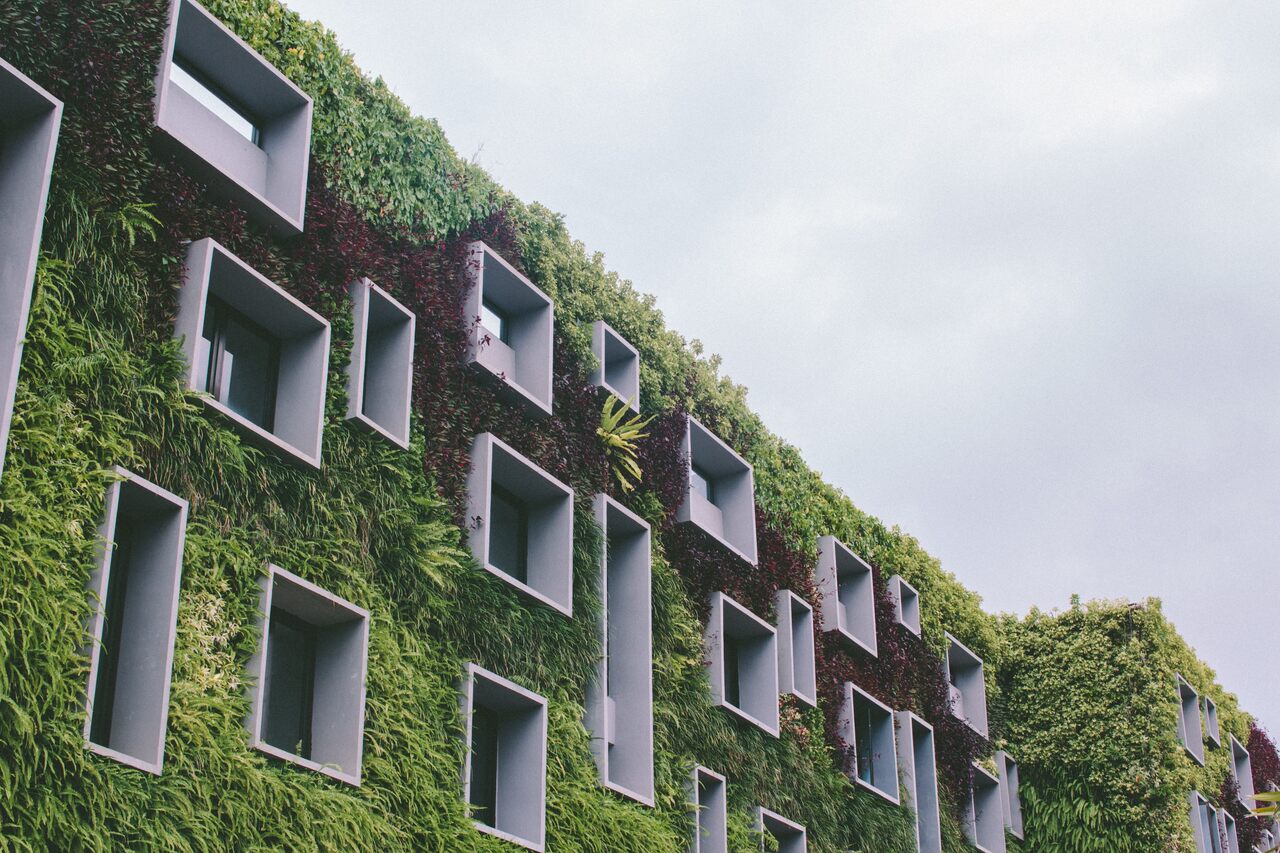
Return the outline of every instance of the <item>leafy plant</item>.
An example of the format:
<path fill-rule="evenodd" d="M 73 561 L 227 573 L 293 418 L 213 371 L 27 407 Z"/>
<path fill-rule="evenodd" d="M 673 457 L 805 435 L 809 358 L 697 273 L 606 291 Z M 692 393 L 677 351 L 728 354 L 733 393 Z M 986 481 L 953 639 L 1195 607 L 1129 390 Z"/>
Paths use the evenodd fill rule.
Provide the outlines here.
<path fill-rule="evenodd" d="M 597 434 L 603 443 L 608 461 L 613 475 L 624 492 L 631 492 L 643 478 L 637 455 L 637 442 L 649 435 L 644 430 L 655 416 L 642 417 L 638 414 L 627 416 L 630 411 L 630 401 L 624 402 L 611 392 L 604 402 Z"/>

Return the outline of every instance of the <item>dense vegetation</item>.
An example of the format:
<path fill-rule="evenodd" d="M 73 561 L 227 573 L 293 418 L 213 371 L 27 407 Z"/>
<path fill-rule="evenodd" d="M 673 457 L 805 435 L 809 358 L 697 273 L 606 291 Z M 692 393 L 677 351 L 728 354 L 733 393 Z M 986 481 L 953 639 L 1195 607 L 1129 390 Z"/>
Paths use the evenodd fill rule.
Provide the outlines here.
<path fill-rule="evenodd" d="M 558 215 L 514 198 L 455 154 L 436 123 L 413 116 L 381 83 L 363 77 L 330 34 L 268 0 L 216 0 L 206 5 L 316 100 L 305 235 L 281 242 L 220 202 L 152 145 L 152 80 L 167 8 L 165 0 L 0 0 L 0 53 L 67 103 L 0 507 L 0 831 L 17 849 L 228 849 L 400 849 L 455 851 L 507 849 L 472 830 L 460 798 L 457 680 L 466 661 L 476 661 L 550 698 L 548 849 L 559 851 L 682 851 L 691 828 L 684 781 L 696 762 L 729 776 L 732 850 L 758 850 L 747 810 L 761 803 L 808 826 L 811 851 L 911 851 L 910 816 L 855 788 L 842 776 L 834 719 L 838 687 L 850 678 L 896 708 L 912 708 L 937 728 L 947 851 L 967 850 L 956 816 L 967 794 L 969 764 L 994 748 L 948 714 L 940 659 L 949 630 L 986 660 L 993 738 L 1022 759 L 1029 850 L 1171 850 L 1187 843 L 1185 790 L 1219 791 L 1225 772 L 1220 749 L 1205 769 L 1188 767 L 1173 738 L 1173 671 L 1212 687 L 1212 676 L 1152 607 L 1106 605 L 997 621 L 911 537 L 866 515 L 815 473 L 746 406 L 744 390 L 719 374 L 717 361 L 666 328 L 654 304 L 571 239 Z M 111 465 L 125 465 L 191 501 L 164 775 L 154 778 L 90 755 L 82 745 L 84 583 L 94 561 L 97 522 Z M 244 444 L 184 389 L 172 326 L 186 240 L 212 236 L 333 322 L 323 470 L 307 472 Z M 256 637 L 257 580 L 268 560 L 318 583 L 372 612 L 364 784 L 357 790 L 267 759 L 246 746 L 243 672 Z M 741 726 L 710 706 L 700 641 L 707 592 L 721 588 L 769 619 L 773 590 L 789 587 L 812 600 L 817 537 L 827 533 L 846 541 L 878 569 L 880 656 L 873 661 L 828 642 L 819 643 L 820 710 L 787 704 L 779 740 Z M 599 533 L 590 518 L 589 496 L 607 489 L 654 524 L 656 807 L 648 810 L 600 788 L 581 721 L 584 686 L 595 662 Z M 574 620 L 523 601 L 473 562 L 461 539 L 470 437 L 487 429 L 576 489 Z M 480 237 L 521 268 L 556 302 L 555 416 L 538 422 L 509 407 L 465 364 L 463 247 Z M 359 275 L 375 280 L 418 314 L 413 444 L 407 453 L 347 425 L 344 372 L 352 334 L 345 287 Z M 682 491 L 679 432 L 691 411 L 755 465 L 761 565 L 755 571 L 672 519 Z M 641 350 L 643 408 L 658 415 L 639 451 L 645 480 L 634 494 L 618 492 L 595 434 L 600 414 L 585 323 L 603 317 Z M 890 618 L 883 585 L 893 573 L 907 577 L 924 599 L 923 641 L 901 631 Z M 1214 686 L 1225 730 L 1251 743 L 1250 719 Z"/>

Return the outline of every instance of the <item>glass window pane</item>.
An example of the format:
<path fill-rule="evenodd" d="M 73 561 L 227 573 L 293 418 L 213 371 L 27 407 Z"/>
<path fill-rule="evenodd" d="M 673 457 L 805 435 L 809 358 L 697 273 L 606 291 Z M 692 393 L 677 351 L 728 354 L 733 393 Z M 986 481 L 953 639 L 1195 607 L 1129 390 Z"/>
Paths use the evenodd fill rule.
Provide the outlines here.
<path fill-rule="evenodd" d="M 489 560 L 492 565 L 523 583 L 527 581 L 528 543 L 528 510 L 521 499 L 495 482 L 492 488 L 492 498 L 489 540 Z"/>
<path fill-rule="evenodd" d="M 478 705 L 473 708 L 472 718 L 469 797 L 474 819 L 490 826 L 496 826 L 496 798 L 500 725 L 500 716 L 491 709 Z"/>
<path fill-rule="evenodd" d="M 510 324 L 507 314 L 486 298 L 481 305 L 481 324 L 493 335 L 505 343 L 510 343 Z"/>
<path fill-rule="evenodd" d="M 285 612 L 273 607 L 268 632 L 266 679 L 263 708 L 264 720 L 263 739 L 270 745 L 308 759 L 311 749 L 312 708 L 316 655 L 316 628 Z"/>
<path fill-rule="evenodd" d="M 239 415 L 268 431 L 273 430 L 279 369 L 279 343 L 272 335 L 235 310 L 215 299 L 209 299 L 203 336 L 208 344 L 209 359 L 204 390 Z"/>
<path fill-rule="evenodd" d="M 256 146 L 260 144 L 260 131 L 257 125 L 249 116 L 247 112 L 232 102 L 230 98 L 222 94 L 215 85 L 205 82 L 198 72 L 175 61 L 172 66 L 170 78 L 172 82 L 189 94 L 240 135 Z"/>
<path fill-rule="evenodd" d="M 704 471 L 695 465 L 691 467 L 690 479 L 690 483 L 692 491 L 700 495 L 710 502 L 715 503 L 713 479 Z"/>
<path fill-rule="evenodd" d="M 90 741 L 110 748 L 116 685 L 120 669 L 125 608 L 133 549 L 134 531 L 132 523 L 117 517 L 104 610 L 104 620 L 94 696 Z"/>
<path fill-rule="evenodd" d="M 723 640 L 723 660 L 725 701 L 735 707 L 741 707 L 741 676 L 740 643 L 738 639 L 725 634 Z"/>

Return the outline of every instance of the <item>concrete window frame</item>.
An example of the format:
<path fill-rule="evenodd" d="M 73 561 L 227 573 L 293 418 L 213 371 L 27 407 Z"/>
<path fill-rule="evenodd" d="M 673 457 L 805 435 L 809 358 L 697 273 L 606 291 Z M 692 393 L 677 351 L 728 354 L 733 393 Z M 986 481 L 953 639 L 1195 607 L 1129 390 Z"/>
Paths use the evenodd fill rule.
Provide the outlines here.
<path fill-rule="evenodd" d="M 823 627 L 826 632 L 836 631 L 852 645 L 875 657 L 878 653 L 875 600 L 875 574 L 871 566 L 846 545 L 828 534 L 818 539 L 819 556 L 815 569 L 815 578 Z"/>
<path fill-rule="evenodd" d="M 723 775 L 704 766 L 698 765 L 693 769 L 690 779 L 689 799 L 695 813 L 693 831 L 689 849 L 691 853 L 727 853 L 728 845 L 727 822 L 727 780 Z"/>
<path fill-rule="evenodd" d="M 187 501 L 119 466 L 113 470 L 118 479 L 107 488 L 105 510 L 99 533 L 103 547 L 87 585 L 94 610 L 87 624 L 89 671 L 85 700 L 86 717 L 83 732 L 88 750 L 158 776 L 162 771 L 188 507 Z M 102 656 L 106 644 L 118 647 L 118 662 L 112 670 Z M 126 523 L 132 528 L 126 542 L 118 533 Z M 109 630 L 114 640 L 103 637 Z M 111 597 L 122 594 L 122 602 Z"/>
<path fill-rule="evenodd" d="M 845 682 L 843 690 L 843 697 L 838 724 L 841 735 L 850 750 L 850 761 L 845 773 L 853 783 L 875 794 L 893 805 L 900 805 L 897 737 L 893 710 L 885 704 L 852 682 Z M 858 743 L 862 738 L 864 725 L 870 726 L 865 733 L 872 754 L 863 756 Z M 869 780 L 864 779 L 861 770 L 864 760 L 873 777 Z M 865 722 L 860 719 L 864 712 L 867 718 Z"/>
<path fill-rule="evenodd" d="M 1224 808 L 1218 810 L 1220 832 L 1226 841 L 1226 846 L 1222 853 L 1240 853 L 1239 837 L 1236 819 Z"/>
<path fill-rule="evenodd" d="M 952 715 L 963 721 L 984 738 L 988 737 L 988 717 L 984 661 L 949 632 L 946 636 L 948 647 L 945 663 L 946 677 L 950 687 Z"/>
<path fill-rule="evenodd" d="M 1018 763 L 1005 751 L 996 751 L 995 758 L 1002 794 L 1002 804 L 1005 829 L 1019 840 L 1024 840 L 1023 816 L 1020 795 L 1020 776 Z"/>
<path fill-rule="evenodd" d="M 468 362 L 495 378 L 507 397 L 516 400 L 529 415 L 544 417 L 552 414 L 553 400 L 554 308 L 550 298 L 504 258 L 481 240 L 468 245 L 466 273 L 471 286 L 465 304 L 465 319 L 468 324 Z M 508 328 L 505 333 L 485 327 L 481 318 L 488 306 L 502 313 Z"/>
<path fill-rule="evenodd" d="M 218 195 L 239 204 L 253 220 L 279 236 L 295 236 L 303 231 L 309 162 L 313 99 L 194 0 L 173 0 L 156 77 L 155 120 L 161 142 Z M 194 77 L 252 118 L 261 135 L 257 144 L 247 139 L 175 80 L 175 67 Z"/>
<path fill-rule="evenodd" d="M 637 348 L 603 320 L 596 320 L 592 326 L 592 352 L 596 362 L 592 375 L 591 382 L 606 394 L 612 393 L 635 413 L 640 413 L 640 357 Z"/>
<path fill-rule="evenodd" d="M 1246 809 L 1253 810 L 1257 805 L 1253 798 L 1256 792 L 1253 778 L 1251 758 L 1247 748 L 1233 735 L 1229 735 L 1230 759 L 1229 767 L 1232 777 L 1236 781 L 1239 801 Z"/>
<path fill-rule="evenodd" d="M 1176 674 L 1177 695 L 1179 704 L 1177 735 L 1187 754 L 1199 765 L 1203 766 L 1205 761 L 1200 701 L 1198 693 L 1182 675 Z"/>
<path fill-rule="evenodd" d="M 205 392 L 201 398 L 206 406 L 230 422 L 250 444 L 283 454 L 290 461 L 316 469 L 320 468 L 331 328 L 327 320 L 209 237 L 190 243 L 186 258 L 186 274 L 179 297 L 178 313 L 174 331 L 187 361 L 186 385 L 189 390 L 203 392 L 211 349 L 203 336 L 210 296 L 219 300 L 261 326 L 279 345 L 273 430 L 263 428 Z"/>
<path fill-rule="evenodd" d="M 248 665 L 250 713 L 246 721 L 251 747 L 275 758 L 312 770 L 354 787 L 361 785 L 361 777 L 368 657 L 369 611 L 271 563 L 260 580 L 259 615 L 260 642 Z M 305 756 L 267 742 L 268 694 L 272 688 L 271 622 L 283 614 L 308 626 L 315 632 L 314 668 L 310 699 L 311 755 Z"/>
<path fill-rule="evenodd" d="M 480 566 L 528 597 L 568 617 L 573 614 L 573 577 L 574 491 L 492 434 L 482 432 L 473 439 L 468 487 L 468 541 L 471 552 Z M 494 484 L 522 502 L 527 513 L 526 576 L 523 580 L 493 563 L 494 536 L 510 536 L 512 532 L 499 529 L 493 522 Z"/>
<path fill-rule="evenodd" d="M 712 703 L 733 715 L 775 737 L 779 736 L 777 631 L 774 627 L 722 592 L 713 592 L 710 597 L 710 611 L 704 637 L 704 646 L 708 664 Z M 726 662 L 726 651 L 729 647 L 736 651 L 737 669 L 737 702 L 733 702 L 732 660 Z"/>
<path fill-rule="evenodd" d="M 1221 842 L 1219 810 L 1197 791 L 1193 789 L 1188 796 L 1189 806 L 1189 817 L 1193 831 L 1193 837 L 1197 853 L 1223 853 Z"/>
<path fill-rule="evenodd" d="M 413 380 L 413 361 L 416 319 L 413 313 L 367 277 L 352 283 L 349 288 L 353 315 L 353 335 L 351 357 L 348 367 L 348 419 L 405 449 L 409 447 Z"/>
<path fill-rule="evenodd" d="M 607 788 L 648 806 L 654 807 L 653 742 L 651 536 L 649 524 L 608 495 L 598 493 L 593 502 L 595 518 L 604 536 L 600 572 L 601 615 L 598 631 L 602 651 L 595 675 L 586 690 L 585 727 L 592 733 L 591 744 L 601 782 Z"/>
<path fill-rule="evenodd" d="M 899 771 L 907 795 L 904 804 L 915 816 L 916 853 L 942 853 L 942 840 L 933 727 L 911 711 L 897 711 L 895 715 Z"/>
<path fill-rule="evenodd" d="M 1218 747 L 1222 746 L 1221 733 L 1218 717 L 1216 703 L 1207 695 L 1203 695 L 1202 700 L 1202 711 L 1205 728 L 1205 735 L 1209 743 Z"/>
<path fill-rule="evenodd" d="M 0 57 L 0 258 L 7 259 L 0 267 L 0 476 L 2 476 L 38 259 L 44 216 L 64 104 Z"/>
<path fill-rule="evenodd" d="M 975 762 L 972 766 L 972 785 L 964 816 L 963 826 L 967 839 L 982 853 L 1006 853 L 1007 845 L 1001 800 L 1001 786 L 997 777 Z"/>
<path fill-rule="evenodd" d="M 916 637 L 922 637 L 920 598 L 919 594 L 915 587 L 899 575 L 893 575 L 888 584 L 888 593 L 894 604 L 894 621 Z"/>
<path fill-rule="evenodd" d="M 496 739 L 495 826 L 472 818 L 476 830 L 541 853 L 545 848 L 548 705 L 546 698 L 474 663 L 467 663 L 461 693 L 461 709 L 465 730 L 465 755 L 462 773 L 463 803 L 471 804 L 473 724 L 475 707 L 482 707 L 495 714 L 500 726 Z M 501 767 L 512 765 L 518 772 L 503 774 Z"/>
<path fill-rule="evenodd" d="M 757 566 L 757 551 L 753 467 L 723 441 L 692 416 L 688 416 L 681 450 L 686 460 L 686 496 L 677 513 L 677 522 L 691 524 L 702 530 L 733 553 L 753 566 Z M 704 472 L 714 490 L 715 499 L 709 499 L 694 488 L 694 469 Z"/>
<path fill-rule="evenodd" d="M 805 827 L 777 813 L 762 806 L 757 806 L 755 810 L 755 830 L 761 834 L 761 851 L 765 850 L 764 835 L 771 836 L 777 843 L 777 853 L 807 853 L 807 832 Z"/>
<path fill-rule="evenodd" d="M 812 708 L 817 706 L 816 683 L 816 662 L 814 626 L 814 615 L 812 606 L 792 590 L 779 590 L 774 597 L 777 628 L 779 689 L 782 695 L 793 695 Z"/>

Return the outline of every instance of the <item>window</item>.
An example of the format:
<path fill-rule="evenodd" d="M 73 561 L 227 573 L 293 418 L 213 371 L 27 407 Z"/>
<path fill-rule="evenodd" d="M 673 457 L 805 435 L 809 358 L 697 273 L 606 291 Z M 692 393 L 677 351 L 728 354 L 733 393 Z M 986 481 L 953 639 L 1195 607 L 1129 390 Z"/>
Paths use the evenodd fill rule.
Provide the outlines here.
<path fill-rule="evenodd" d="M 681 453 L 688 459 L 688 493 L 677 513 L 677 522 L 692 524 L 701 529 L 731 552 L 754 566 L 757 561 L 753 472 L 751 465 L 695 419 L 689 416 Z"/>
<path fill-rule="evenodd" d="M 269 432 L 274 429 L 280 350 L 279 343 L 265 329 L 219 299 L 211 297 L 207 306 L 203 334 L 209 355 L 203 390 L 232 411 Z"/>
<path fill-rule="evenodd" d="M 0 211 L 4 211 L 0 223 L 0 286 L 0 476 L 3 469 L 32 292 L 50 178 L 62 113 L 62 103 L 0 58 Z"/>
<path fill-rule="evenodd" d="M 464 800 L 470 807 L 472 819 L 477 829 L 536 851 L 544 850 L 547 735 L 547 702 L 544 698 L 475 664 L 468 664 L 461 693 L 462 713 L 465 727 L 466 755 L 463 771 Z"/>
<path fill-rule="evenodd" d="M 473 326 L 469 340 L 468 360 L 499 384 L 500 391 L 535 417 L 550 415 L 552 410 L 553 307 L 551 300 L 526 277 L 484 243 L 477 241 L 470 244 L 466 271 L 471 283 L 465 309 L 467 322 Z"/>
<path fill-rule="evenodd" d="M 693 834 L 692 853 L 727 853 L 727 785 L 725 777 L 705 767 L 699 766 L 694 769 L 692 779 L 692 798 L 697 807 Z"/>
<path fill-rule="evenodd" d="M 252 220 L 278 234 L 292 237 L 303 230 L 312 112 L 311 99 L 194 0 L 173 0 L 161 61 L 157 73 L 156 122 L 161 141 L 196 177 L 207 182 L 215 193 L 240 205 Z"/>
<path fill-rule="evenodd" d="M 949 645 L 946 660 L 946 673 L 951 696 L 951 710 L 953 715 L 964 721 L 975 731 L 984 737 L 988 736 L 985 675 L 983 660 L 947 632 L 946 637 Z"/>
<path fill-rule="evenodd" d="M 85 736 L 89 750 L 158 775 L 162 766 L 188 502 L 118 467 L 119 480 L 109 487 L 101 534 L 105 544 L 101 561 L 90 578 L 89 588 L 97 610 L 89 625 L 90 659 Z"/>
<path fill-rule="evenodd" d="M 889 594 L 894 603 L 894 621 L 916 637 L 921 637 L 921 619 L 919 595 L 915 588 L 900 576 L 896 575 L 890 579 L 888 586 Z"/>
<path fill-rule="evenodd" d="M 573 579 L 573 491 L 488 432 L 474 438 L 468 492 L 469 546 L 479 565 L 530 598 L 568 616 L 572 615 Z"/>
<path fill-rule="evenodd" d="M 819 539 L 819 558 L 814 572 L 824 630 L 837 632 L 853 646 L 874 656 L 878 653 L 876 621 L 874 573 L 869 565 L 833 536 L 824 536 Z"/>
<path fill-rule="evenodd" d="M 360 279 L 350 285 L 353 316 L 353 336 L 351 360 L 348 367 L 348 419 L 404 448 L 409 447 L 410 411 L 412 400 L 415 315 L 370 280 Z"/>
<path fill-rule="evenodd" d="M 841 710 L 840 729 L 847 744 L 852 745 L 851 766 L 847 769 L 854 782 L 895 805 L 899 803 L 899 786 L 896 738 L 893 713 L 887 706 L 849 681 L 844 685 L 844 702 Z"/>
<path fill-rule="evenodd" d="M 651 548 L 649 524 L 606 495 L 600 493 L 594 500 L 595 517 L 604 535 L 600 587 L 603 606 L 598 630 L 602 651 L 595 676 L 587 689 L 585 725 L 592 734 L 592 748 L 603 785 L 651 807 L 654 803 L 653 758 Z"/>
<path fill-rule="evenodd" d="M 1229 738 L 1231 756 L 1230 771 L 1237 785 L 1239 800 L 1245 808 L 1251 810 L 1260 805 L 1253 799 L 1256 792 L 1253 777 L 1250 755 L 1245 746 L 1232 734 Z"/>
<path fill-rule="evenodd" d="M 735 716 L 777 737 L 779 733 L 777 635 L 773 627 L 723 593 L 717 592 L 711 595 L 709 616 L 704 640 L 708 664 L 713 704 L 724 708 Z"/>
<path fill-rule="evenodd" d="M 1181 675 L 1177 675 L 1176 680 L 1178 692 L 1179 710 L 1177 735 L 1188 755 L 1200 765 L 1204 764 L 1203 736 L 1200 709 L 1199 695 Z"/>
<path fill-rule="evenodd" d="M 807 834 L 804 827 L 768 809 L 757 807 L 756 812 L 756 830 L 773 838 L 777 845 L 778 853 L 807 853 Z"/>
<path fill-rule="evenodd" d="M 780 590 L 775 596 L 775 610 L 777 617 L 779 685 L 781 693 L 794 695 L 809 706 L 816 706 L 816 670 L 814 636 L 814 624 L 812 607 L 803 599 L 790 590 Z"/>
<path fill-rule="evenodd" d="M 1222 745 L 1220 728 L 1217 714 L 1216 703 L 1207 695 L 1203 697 L 1202 708 L 1204 716 L 1205 734 L 1209 742 L 1217 747 Z"/>
<path fill-rule="evenodd" d="M 1021 801 L 1020 796 L 1020 781 L 1018 765 L 1007 752 L 997 751 L 996 756 L 997 770 L 1002 792 L 1002 804 L 1005 829 L 1020 840 L 1024 839 Z"/>
<path fill-rule="evenodd" d="M 1240 853 L 1239 839 L 1236 821 L 1227 810 L 1224 808 L 1219 810 L 1220 830 L 1225 842 L 1222 853 Z"/>
<path fill-rule="evenodd" d="M 317 468 L 320 464 L 330 329 L 327 321 L 209 238 L 193 242 L 188 249 L 186 278 L 180 296 L 175 335 L 182 343 L 189 367 L 188 388 L 209 394 L 202 400 L 217 414 L 227 419 L 250 443 L 285 454 L 289 460 Z"/>
<path fill-rule="evenodd" d="M 593 372 L 592 383 L 607 393 L 611 393 L 624 402 L 636 413 L 640 412 L 639 399 L 639 354 L 635 347 L 602 320 L 598 320 L 592 326 L 592 346 L 597 365 Z"/>
<path fill-rule="evenodd" d="M 964 825 L 965 832 L 971 843 L 982 853 L 1006 853 L 1006 842 L 999 779 L 975 763 L 972 767 L 972 779 L 971 794 L 967 807 Z"/>
<path fill-rule="evenodd" d="M 237 103 L 234 98 L 224 92 L 215 84 L 207 80 L 201 72 L 189 66 L 179 58 L 175 58 L 170 74 L 172 82 L 255 146 L 259 146 L 261 133 L 256 121 L 245 108 Z"/>
<path fill-rule="evenodd" d="M 942 853 L 941 831 L 933 728 L 925 721 L 909 711 L 895 712 L 898 757 L 902 783 L 907 793 L 906 805 L 915 813 L 917 853 Z"/>
<path fill-rule="evenodd" d="M 272 564 L 262 580 L 261 609 L 262 637 L 258 651 L 250 663 L 251 713 L 247 722 L 252 746 L 273 757 L 314 770 L 351 785 L 360 785 L 368 643 L 368 611 Z"/>

